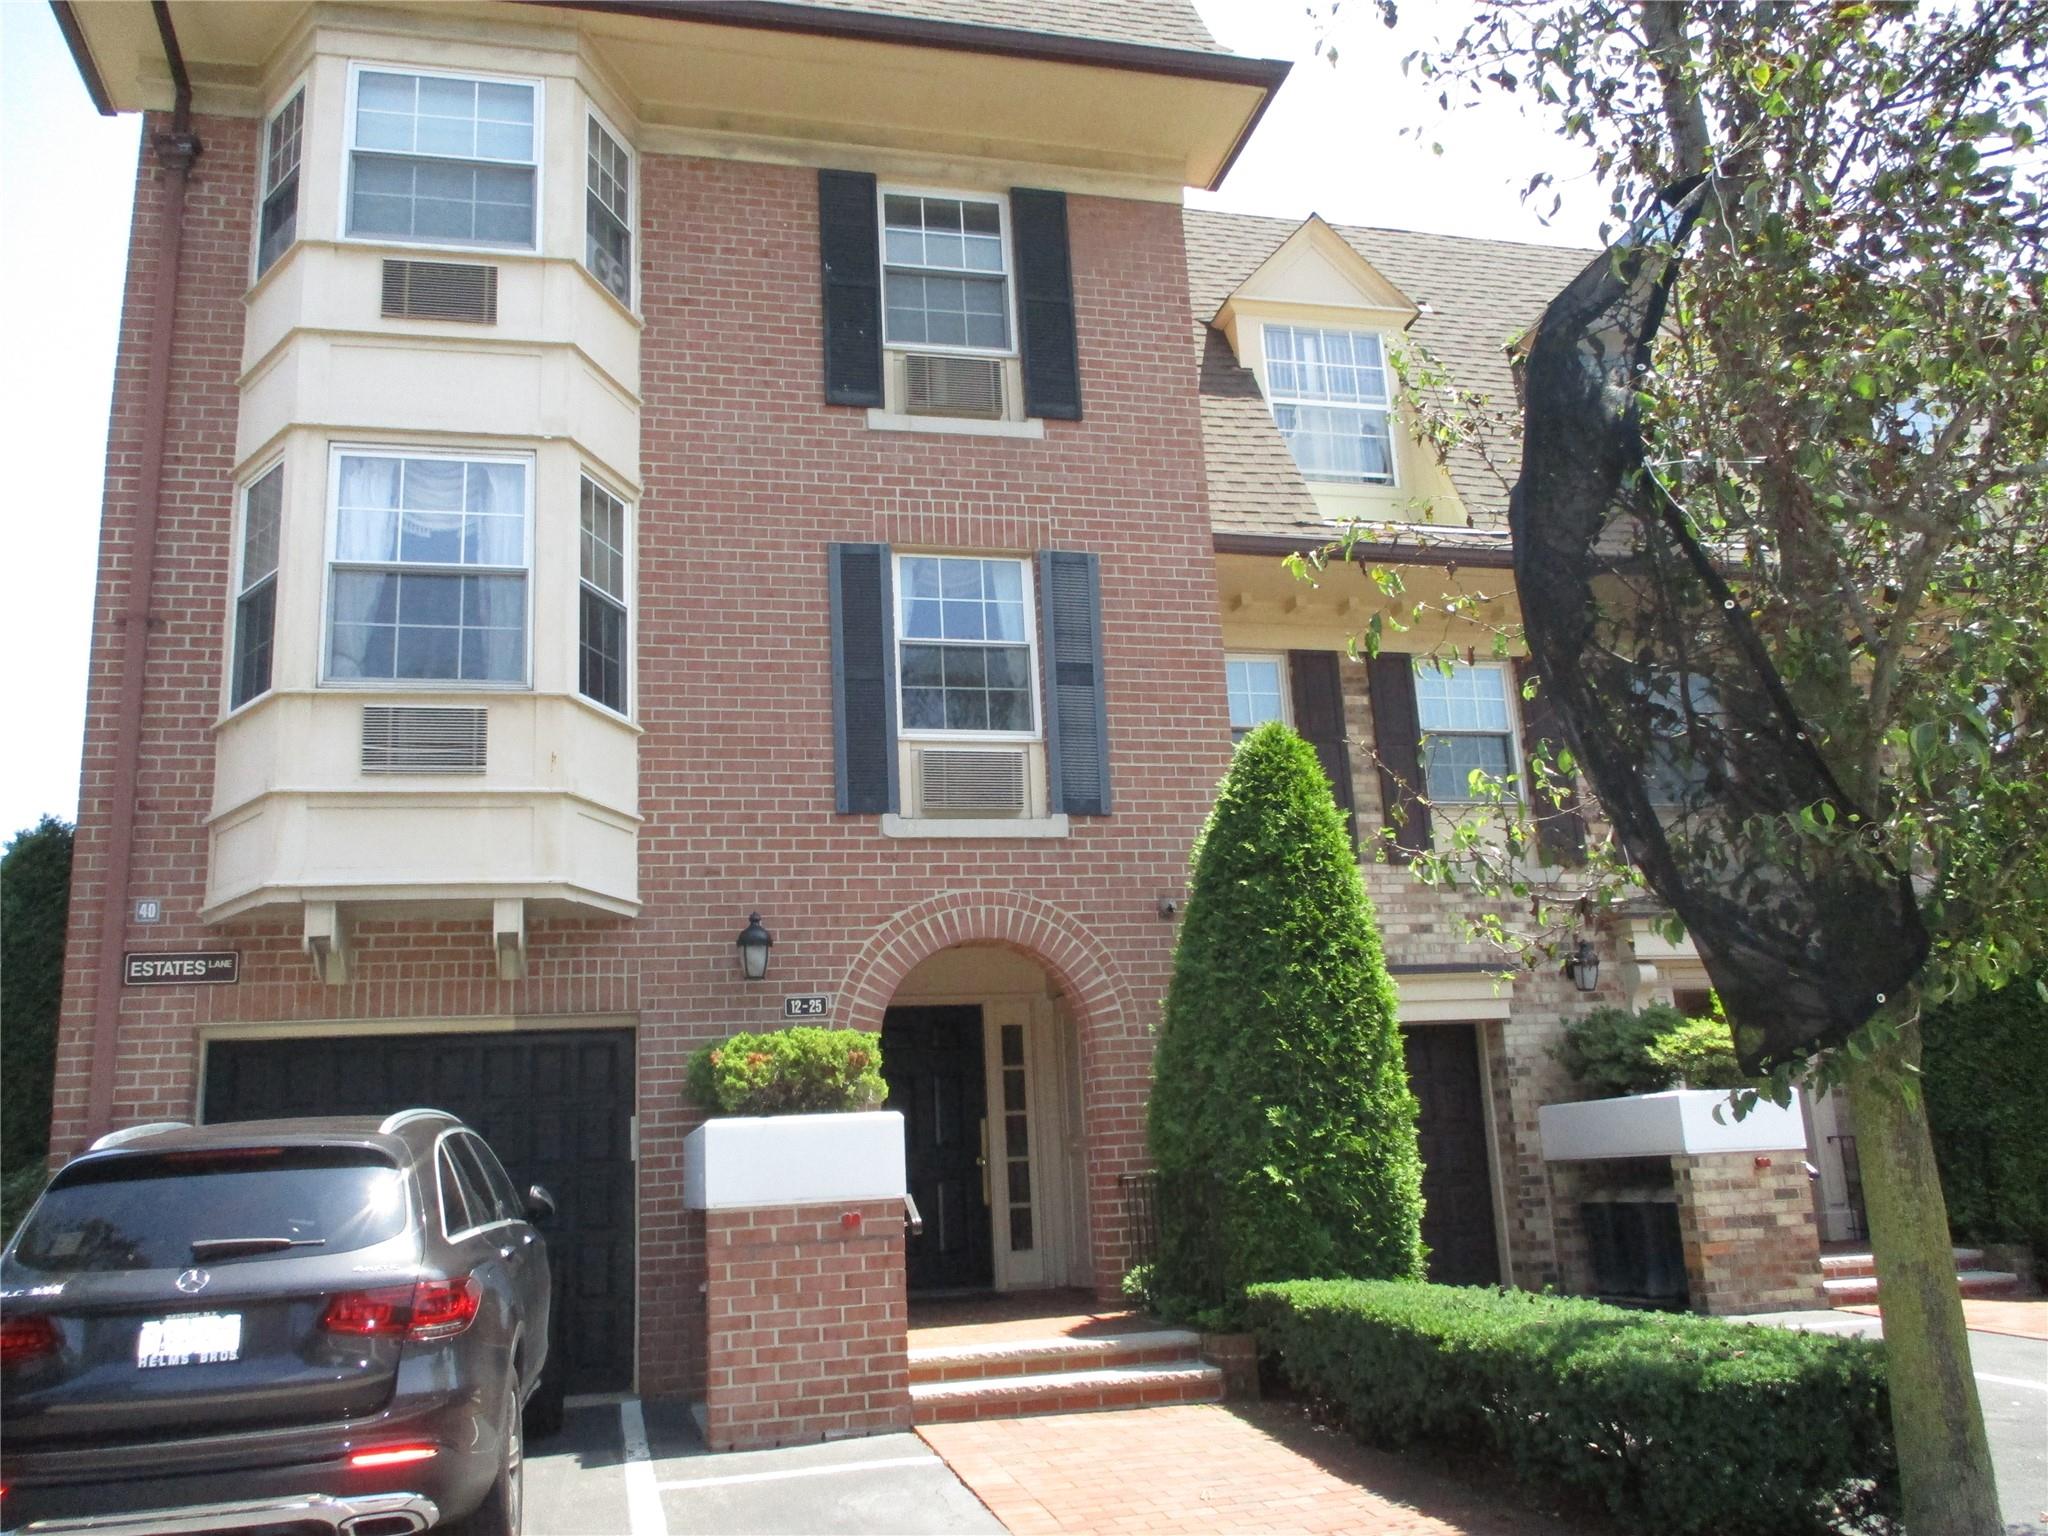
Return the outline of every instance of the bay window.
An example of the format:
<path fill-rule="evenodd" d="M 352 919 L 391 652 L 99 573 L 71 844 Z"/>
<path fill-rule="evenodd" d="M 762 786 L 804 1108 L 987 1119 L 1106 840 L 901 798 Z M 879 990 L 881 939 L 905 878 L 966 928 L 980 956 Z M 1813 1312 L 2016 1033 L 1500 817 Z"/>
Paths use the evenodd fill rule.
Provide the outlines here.
<path fill-rule="evenodd" d="M 627 712 L 627 513 L 623 502 L 586 475 L 580 481 L 579 690 L 584 696 L 622 714 Z"/>
<path fill-rule="evenodd" d="M 538 89 L 534 82 L 390 70 L 359 65 L 354 75 L 349 135 L 349 179 L 346 232 L 351 237 L 534 249 L 537 242 Z"/>
<path fill-rule="evenodd" d="M 333 460 L 330 576 L 325 676 L 331 682 L 524 683 L 528 678 L 527 629 L 532 460 L 526 457 L 336 449 Z"/>
<path fill-rule="evenodd" d="M 1481 800 L 1470 782 L 1473 771 L 1511 782 L 1516 769 L 1513 722 L 1508 700 L 1509 674 L 1505 664 L 1450 664 L 1447 668 L 1431 663 L 1417 668 L 1414 681 L 1423 768 L 1428 796 L 1432 802 L 1448 804 Z"/>
<path fill-rule="evenodd" d="M 260 208 L 256 273 L 260 277 L 295 241 L 305 93 L 302 87 L 281 107 L 268 123 Z"/>
<path fill-rule="evenodd" d="M 632 235 L 630 155 L 621 142 L 592 115 L 587 120 L 586 171 L 586 265 L 599 282 L 625 305 L 632 303 Z"/>
<path fill-rule="evenodd" d="M 230 708 L 236 708 L 270 690 L 276 610 L 276 588 L 282 508 L 283 464 L 277 464 L 249 485 L 244 493 L 242 535 L 238 556 Z"/>
<path fill-rule="evenodd" d="M 969 733 L 988 737 L 1029 738 L 1037 734 L 1034 639 L 1028 563 L 1018 559 L 901 554 L 896 560 L 899 717 L 904 734 Z"/>
<path fill-rule="evenodd" d="M 1011 349 L 1009 280 L 1002 204 L 999 200 L 938 196 L 889 191 L 883 193 L 884 342 L 889 346 L 1008 353 Z"/>
<path fill-rule="evenodd" d="M 1270 324 L 1264 327 L 1267 396 L 1275 419 L 1305 477 L 1311 480 L 1331 480 L 1390 485 L 1395 481 L 1391 426 L 1391 393 L 1382 337 L 1372 332 Z"/>

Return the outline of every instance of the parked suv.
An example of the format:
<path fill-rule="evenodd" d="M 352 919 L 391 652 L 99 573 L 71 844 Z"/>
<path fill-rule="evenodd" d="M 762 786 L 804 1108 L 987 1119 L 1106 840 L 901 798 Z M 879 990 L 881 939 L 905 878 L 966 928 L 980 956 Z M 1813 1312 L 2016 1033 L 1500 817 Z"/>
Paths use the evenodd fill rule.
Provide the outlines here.
<path fill-rule="evenodd" d="M 131 1128 L 105 1137 L 57 1174 L 0 1257 L 0 1523 L 8 1533 L 336 1532 L 388 1536 L 453 1525 L 479 1536 L 507 1536 L 520 1530 L 522 1410 L 545 1368 L 550 1290 L 547 1248 L 535 1228 L 554 1208 L 539 1185 L 520 1196 L 489 1146 L 451 1114 L 416 1108 L 382 1120 L 338 1118 Z"/>

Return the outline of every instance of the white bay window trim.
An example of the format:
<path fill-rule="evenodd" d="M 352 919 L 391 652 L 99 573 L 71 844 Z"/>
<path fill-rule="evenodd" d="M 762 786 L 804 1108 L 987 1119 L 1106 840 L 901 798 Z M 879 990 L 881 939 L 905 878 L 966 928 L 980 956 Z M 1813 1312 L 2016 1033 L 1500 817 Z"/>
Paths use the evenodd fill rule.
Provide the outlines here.
<path fill-rule="evenodd" d="M 323 686 L 421 691 L 524 690 L 532 686 L 535 457 L 525 453 L 335 444 L 330 450 L 320 678 Z M 510 511 L 497 501 L 498 469 L 516 470 L 519 485 Z M 387 498 L 370 481 L 372 463 L 394 466 L 396 486 Z M 452 630 L 453 668 L 423 669 L 423 659 L 450 645 Z M 505 660 L 506 641 L 491 638 L 514 630 L 507 617 L 517 619 L 516 666 Z M 451 465 L 461 481 L 452 506 L 446 504 Z M 389 600 L 366 579 L 379 576 L 391 579 Z M 365 632 L 390 630 L 390 661 L 383 661 L 383 636 Z M 407 466 L 420 466 L 420 487 L 409 486 Z M 448 582 L 455 582 L 456 606 L 447 605 Z M 473 485 L 472 471 L 484 471 L 482 490 Z M 502 525 L 517 514 L 516 536 Z M 516 580 L 517 602 L 506 600 Z M 418 587 L 409 595 L 407 577 Z"/>
<path fill-rule="evenodd" d="M 360 60 L 350 64 L 346 112 L 338 226 L 345 241 L 446 250 L 539 252 L 542 248 L 543 229 L 545 145 L 544 90 L 538 77 L 507 76 Z M 529 236 L 521 239 L 442 233 L 402 233 L 359 227 L 355 211 L 358 176 L 365 159 L 388 163 L 405 162 L 415 166 L 413 202 L 417 205 L 418 166 L 524 173 L 528 176 L 530 212 Z M 410 146 L 363 142 L 363 88 L 366 75 L 416 81 Z M 419 111 L 420 82 L 450 82 L 479 88 L 479 107 L 469 121 L 474 133 L 470 154 L 452 153 L 442 144 L 422 148 L 418 141 L 422 118 L 448 126 L 464 121 L 460 117 Z M 484 116 L 480 91 L 487 86 L 498 92 L 525 91 L 530 108 L 527 122 Z M 512 153 L 521 127 L 527 134 L 525 155 Z M 493 130 L 488 147 L 476 142 L 486 125 Z M 373 116 L 397 118 L 401 113 L 379 113 L 372 107 Z M 365 195 L 395 197 L 399 194 L 373 191 Z M 429 198 L 427 202 L 454 202 L 452 198 Z"/>
<path fill-rule="evenodd" d="M 1385 336 L 1375 331 L 1267 322 L 1263 328 L 1265 383 L 1269 408 L 1306 480 L 1397 487 L 1398 461 L 1393 429 L 1394 400 Z"/>
<path fill-rule="evenodd" d="M 1011 214 L 1006 194 L 943 188 L 882 184 L 877 189 L 881 255 L 884 347 L 897 351 L 1008 358 L 1018 356 L 1019 331 Z M 910 279 L 984 283 L 997 280 L 1002 288 L 1001 318 L 1005 333 L 1001 345 L 923 340 L 892 332 L 889 301 L 892 275 Z M 950 230 L 933 231 L 924 221 L 923 207 L 927 204 L 961 204 L 964 228 L 960 231 L 962 261 L 948 266 L 943 259 L 951 250 L 932 251 L 934 237 L 943 245 L 951 236 Z M 919 201 L 922 248 L 914 259 L 900 239 L 892 259 L 890 201 L 902 199 Z M 998 228 L 993 236 L 964 230 L 965 206 L 993 208 Z M 970 265 L 966 259 L 969 240 L 985 253 L 993 239 L 1001 264 L 999 268 Z M 899 225 L 898 235 L 909 234 L 909 226 Z M 930 314 L 928 305 L 919 312 Z"/>
<path fill-rule="evenodd" d="M 894 556 L 894 632 L 898 733 L 905 740 L 986 743 L 1028 743 L 1040 740 L 1039 663 L 1032 561 L 1022 557 L 898 551 Z M 913 724 L 913 708 L 921 712 L 928 701 L 912 697 L 921 692 L 937 692 L 944 700 L 950 679 L 934 690 L 921 682 L 929 657 L 908 658 L 910 650 L 962 653 L 1023 650 L 1024 697 L 1029 711 L 1028 729 Z M 1015 572 L 1017 597 L 988 596 L 987 574 L 980 575 L 982 596 L 945 598 L 949 566 L 955 581 L 968 565 Z M 984 631 L 993 615 L 1005 626 L 1022 632 L 990 637 L 964 633 L 974 625 L 954 623 L 962 633 L 947 634 L 946 606 L 976 606 Z M 941 596 L 925 596 L 921 570 L 936 565 Z M 963 694 L 974 692 L 970 680 L 958 685 Z M 1019 609 L 1017 625 L 1009 624 L 1011 608 Z M 982 692 L 1015 693 L 1015 688 L 988 690 Z"/>

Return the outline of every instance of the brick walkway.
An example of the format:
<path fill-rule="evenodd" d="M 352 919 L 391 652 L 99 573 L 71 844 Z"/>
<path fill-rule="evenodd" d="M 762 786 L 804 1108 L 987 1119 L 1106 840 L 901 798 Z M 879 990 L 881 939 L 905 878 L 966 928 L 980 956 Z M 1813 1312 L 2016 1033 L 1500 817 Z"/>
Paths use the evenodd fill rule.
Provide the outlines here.
<path fill-rule="evenodd" d="M 1031 1341 L 1059 1337 L 1087 1338 L 1155 1330 L 1162 1326 L 1140 1312 L 1098 1304 L 1087 1291 L 1058 1290 L 952 1300 L 913 1299 L 909 1309 L 910 1348 L 954 1346 Z"/>
<path fill-rule="evenodd" d="M 1998 1299 L 1965 1298 L 1962 1303 L 1967 1329 L 2048 1341 L 2048 1299 Z M 1881 1309 L 1878 1305 L 1859 1306 L 1837 1309 L 1867 1316 L 1881 1317 Z"/>
<path fill-rule="evenodd" d="M 926 1426 L 918 1432 L 1016 1536 L 1056 1533 L 1162 1532 L 1369 1533 L 1373 1536 L 1567 1536 L 1571 1528 L 1462 1486 L 1417 1463 L 1367 1449 L 1334 1432 L 1315 1428 L 1288 1404 L 1250 1404 L 1182 1406 Z"/>

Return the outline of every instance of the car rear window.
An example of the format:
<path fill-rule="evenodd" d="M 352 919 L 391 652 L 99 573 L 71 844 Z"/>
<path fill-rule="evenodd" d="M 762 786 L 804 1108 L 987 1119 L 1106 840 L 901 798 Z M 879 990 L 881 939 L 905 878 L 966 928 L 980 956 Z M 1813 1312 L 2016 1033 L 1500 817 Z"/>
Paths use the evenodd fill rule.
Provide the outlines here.
<path fill-rule="evenodd" d="M 184 1268 L 200 1261 L 211 1267 L 257 1259 L 354 1251 L 386 1241 L 405 1231 L 407 1215 L 404 1175 L 389 1160 L 366 1148 L 259 1147 L 130 1155 L 77 1164 L 58 1174 L 21 1233 L 12 1258 L 20 1266 L 46 1274 Z M 291 1239 L 259 1251 L 237 1251 L 222 1242 L 235 1239 Z M 211 1245 L 196 1254 L 194 1243 Z"/>

